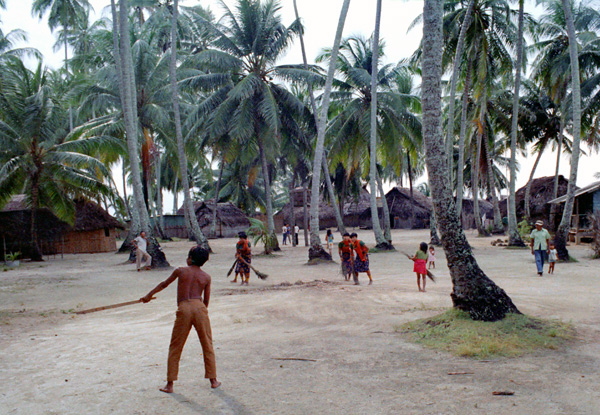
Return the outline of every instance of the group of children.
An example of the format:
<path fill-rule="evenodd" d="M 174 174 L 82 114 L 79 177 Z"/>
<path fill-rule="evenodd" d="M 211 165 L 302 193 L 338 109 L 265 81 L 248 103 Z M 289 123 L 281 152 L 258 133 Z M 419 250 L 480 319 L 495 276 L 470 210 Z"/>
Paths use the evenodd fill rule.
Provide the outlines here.
<path fill-rule="evenodd" d="M 370 286 L 373 282 L 369 267 L 369 260 L 368 253 L 369 249 L 363 241 L 359 240 L 356 233 L 344 233 L 343 239 L 338 245 L 338 251 L 342 264 L 342 272 L 347 282 L 352 274 L 355 285 L 359 285 L 358 273 L 366 273 L 369 279 L 369 284 Z M 330 230 L 328 232 L 328 246 L 330 240 L 333 241 L 333 237 Z"/>

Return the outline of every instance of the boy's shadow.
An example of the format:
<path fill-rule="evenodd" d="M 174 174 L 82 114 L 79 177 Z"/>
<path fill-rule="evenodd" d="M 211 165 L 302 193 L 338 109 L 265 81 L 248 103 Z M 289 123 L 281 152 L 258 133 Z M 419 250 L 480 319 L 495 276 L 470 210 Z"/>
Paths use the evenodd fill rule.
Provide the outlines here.
<path fill-rule="evenodd" d="M 252 412 L 247 409 L 244 405 L 232 396 L 228 394 L 222 389 L 218 389 L 212 392 L 221 399 L 229 411 L 226 412 L 238 415 L 252 415 Z M 212 414 L 222 414 L 223 410 L 210 409 L 201 405 L 181 394 L 177 393 L 173 393 L 169 395 L 176 400 L 176 401 L 197 413 L 205 415 Z"/>

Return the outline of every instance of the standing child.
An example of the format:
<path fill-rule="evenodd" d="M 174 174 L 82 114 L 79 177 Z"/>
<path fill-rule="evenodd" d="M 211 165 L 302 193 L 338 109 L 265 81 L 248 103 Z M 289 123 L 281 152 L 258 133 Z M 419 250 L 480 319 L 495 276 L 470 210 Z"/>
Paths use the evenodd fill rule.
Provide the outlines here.
<path fill-rule="evenodd" d="M 419 248 L 414 257 L 410 258 L 414 261 L 414 266 L 413 270 L 417 276 L 417 280 L 418 288 L 420 292 L 425 292 L 427 270 L 426 266 L 428 246 L 426 242 L 421 242 Z M 421 286 L 421 278 L 422 280 L 422 289 Z"/>
<path fill-rule="evenodd" d="M 285 245 L 287 244 L 287 226 L 285 223 L 282 228 L 282 244 Z"/>
<path fill-rule="evenodd" d="M 369 280 L 369 286 L 373 283 L 372 277 L 370 271 L 369 264 L 369 260 L 368 253 L 369 249 L 363 241 L 359 240 L 356 233 L 351 233 L 351 238 L 353 247 L 356 253 L 356 256 L 354 260 L 354 279 L 355 285 L 359 285 L 358 274 L 362 272 L 367 273 Z"/>
<path fill-rule="evenodd" d="M 558 255 L 554 245 L 553 243 L 550 243 L 549 246 L 549 274 L 553 274 L 555 263 L 558 259 Z"/>
<path fill-rule="evenodd" d="M 429 248 L 429 252 L 427 260 L 428 264 L 428 269 L 432 269 L 431 268 L 435 269 L 435 259 L 436 261 L 435 254 L 435 250 L 434 246 L 430 246 Z"/>
<path fill-rule="evenodd" d="M 326 238 L 328 250 L 330 255 L 332 255 L 332 251 L 334 238 L 331 229 L 328 229 L 327 231 Z"/>
<path fill-rule="evenodd" d="M 250 269 L 249 265 L 251 262 L 251 246 L 249 241 L 248 241 L 246 233 L 242 231 L 238 233 L 239 237 L 239 240 L 236 245 L 236 252 L 235 257 L 237 260 L 237 264 L 235 270 L 235 277 L 232 283 L 236 283 L 237 281 L 238 275 L 241 275 L 241 285 L 247 284 L 248 286 L 249 282 Z"/>
<path fill-rule="evenodd" d="M 344 233 L 342 241 L 338 245 L 338 249 L 341 262 L 342 273 L 346 281 L 350 280 L 350 276 L 354 270 L 353 249 L 353 245 L 351 241 L 349 233 Z"/>

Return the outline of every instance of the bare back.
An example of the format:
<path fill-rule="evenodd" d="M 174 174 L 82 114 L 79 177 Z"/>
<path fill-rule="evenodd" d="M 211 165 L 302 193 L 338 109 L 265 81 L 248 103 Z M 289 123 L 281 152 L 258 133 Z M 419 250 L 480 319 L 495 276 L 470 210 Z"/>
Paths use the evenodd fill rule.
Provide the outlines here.
<path fill-rule="evenodd" d="M 178 279 L 177 296 L 177 303 L 179 304 L 184 301 L 192 299 L 198 299 L 203 300 L 203 293 L 204 295 L 204 302 L 207 307 L 210 295 L 211 276 L 196 266 L 189 266 L 187 267 L 181 267 L 175 270 L 173 274 Z"/>

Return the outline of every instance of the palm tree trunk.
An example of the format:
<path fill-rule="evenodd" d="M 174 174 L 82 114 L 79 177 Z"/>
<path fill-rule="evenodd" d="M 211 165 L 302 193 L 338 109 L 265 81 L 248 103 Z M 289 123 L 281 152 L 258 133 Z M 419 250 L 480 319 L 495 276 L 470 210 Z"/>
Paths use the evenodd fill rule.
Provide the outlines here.
<path fill-rule="evenodd" d="M 211 249 L 207 239 L 199 227 L 195 212 L 193 206 L 190 193 L 190 186 L 187 168 L 187 159 L 184 148 L 184 142 L 182 132 L 176 73 L 177 45 L 178 0 L 174 0 L 172 14 L 171 37 L 171 53 L 169 65 L 169 73 L 171 88 L 177 145 L 177 150 L 179 162 L 180 172 L 182 179 L 184 199 L 184 214 L 186 226 L 191 237 L 203 248 L 211 252 Z"/>
<path fill-rule="evenodd" d="M 294 229 L 295 227 L 295 196 L 294 198 L 295 193 L 293 191 L 295 187 L 296 174 L 296 170 L 294 169 L 290 183 L 288 189 L 289 194 L 290 198 L 288 216 L 288 223 L 289 227 L 290 227 L 288 231 L 291 237 L 291 243 L 294 248 L 296 246 L 295 233 Z"/>
<path fill-rule="evenodd" d="M 132 221 L 132 213 L 130 207 L 128 198 L 127 193 L 126 170 L 125 172 L 125 159 L 123 156 L 122 161 L 122 179 L 124 196 L 124 202 L 130 222 Z M 115 185 L 115 190 L 116 188 L 116 183 Z"/>
<path fill-rule="evenodd" d="M 495 181 L 493 167 L 493 160 L 492 155 L 489 148 L 489 140 L 487 136 L 487 128 L 484 132 L 484 149 L 486 157 L 487 171 L 488 190 L 492 199 L 493 209 L 493 225 L 492 234 L 504 234 L 504 229 L 502 224 L 502 220 L 495 186 Z"/>
<path fill-rule="evenodd" d="M 462 99 L 461 122 L 461 127 L 459 139 L 458 156 L 456 183 L 456 206 L 460 221 L 462 222 L 462 206 L 464 182 L 464 163 L 465 143 L 467 131 L 468 98 L 471 86 L 472 69 L 472 59 L 470 59 L 468 65 Z"/>
<path fill-rule="evenodd" d="M 473 201 L 473 213 L 476 226 L 479 236 L 487 236 L 487 235 L 483 227 L 479 204 L 479 172 L 481 147 L 482 133 L 478 132 L 476 135 L 476 142 L 475 151 L 472 157 L 471 168 Z"/>
<path fill-rule="evenodd" d="M 568 0 L 562 0 L 568 32 L 571 69 L 571 81 L 573 117 L 573 135 L 571 159 L 571 167 L 566 200 L 561 221 L 557 230 L 555 237 L 555 244 L 559 258 L 566 260 L 570 258 L 569 253 L 566 246 L 573 210 L 580 151 L 581 127 L 581 97 L 577 39 L 574 24 L 573 18 Z"/>
<path fill-rule="evenodd" d="M 443 2 L 439 0 L 425 0 L 423 17 L 424 25 L 423 29 L 422 84 L 423 134 L 426 152 L 426 160 L 435 211 L 441 233 L 453 285 L 452 299 L 454 307 L 468 312 L 473 319 L 492 321 L 504 318 L 507 313 L 518 312 L 518 310 L 504 291 L 491 281 L 478 266 L 467 241 L 456 212 L 448 172 L 448 166 L 442 130 L 441 91 L 442 63 L 442 32 Z"/>
<path fill-rule="evenodd" d="M 565 114 L 561 111 L 560 131 L 558 144 L 557 147 L 557 157 L 556 162 L 554 183 L 553 190 L 553 199 L 558 198 L 559 174 L 560 161 L 564 137 L 563 130 L 564 132 Z M 556 216 L 558 211 L 559 205 L 554 203 L 555 204 L 551 204 L 550 217 L 548 228 L 552 231 L 556 231 Z"/>
<path fill-rule="evenodd" d="M 438 235 L 437 228 L 437 222 L 435 214 L 435 209 L 432 209 L 431 213 L 430 214 L 430 245 L 438 246 L 442 245 Z"/>
<path fill-rule="evenodd" d="M 512 119 L 510 147 L 510 158 L 509 167 L 510 173 L 508 203 L 508 246 L 523 246 L 525 245 L 520 236 L 518 229 L 516 213 L 516 158 L 517 144 L 518 124 L 519 102 L 520 87 L 523 55 L 523 34 L 524 12 L 524 0 L 519 0 L 518 31 L 516 49 L 517 47 L 517 57 L 515 65 L 515 82 L 513 96 Z"/>
<path fill-rule="evenodd" d="M 305 182 L 303 185 L 303 227 L 304 232 L 305 246 L 309 246 L 309 237 L 308 233 L 309 223 L 308 206 L 307 195 L 308 190 L 307 185 Z M 313 201 L 311 201 L 311 203 L 316 203 Z"/>
<path fill-rule="evenodd" d="M 322 100 L 321 112 L 317 126 L 317 138 L 314 157 L 311 190 L 311 200 L 319 200 L 319 195 L 320 175 L 322 168 L 322 161 L 324 150 L 324 141 L 332 86 L 343 29 L 349 6 L 351 0 L 344 0 L 341 10 L 333 46 L 331 52 L 330 60 Z M 319 203 L 311 203 L 310 216 L 310 222 L 311 230 L 310 239 L 309 260 L 319 258 L 331 260 L 331 256 L 322 246 L 319 234 Z"/>
<path fill-rule="evenodd" d="M 376 169 L 377 155 L 377 96 L 379 49 L 379 35 L 381 16 L 382 0 L 377 0 L 376 22 L 373 37 L 373 50 L 371 80 L 371 100 L 370 107 L 371 113 L 370 124 L 370 171 L 369 175 L 371 192 L 370 195 L 371 219 L 376 242 L 377 249 L 389 249 L 393 247 L 387 241 L 384 235 L 379 221 L 376 196 L 377 195 L 376 178 L 377 173 Z"/>
<path fill-rule="evenodd" d="M 451 81 L 450 96 L 448 116 L 447 135 L 446 142 L 450 179 L 450 183 L 453 183 L 453 156 L 454 134 L 454 113 L 456 88 L 459 75 L 459 70 L 464 47 L 467 29 L 471 23 L 474 4 L 476 0 L 470 0 L 466 10 L 464 18 L 461 25 L 461 29 L 457 43 L 453 65 L 453 69 Z M 462 168 L 462 164 L 458 164 L 458 169 Z M 457 187 L 457 192 L 461 189 Z"/>
<path fill-rule="evenodd" d="M 176 214 L 179 208 L 178 199 L 178 182 L 179 178 L 177 174 L 175 174 L 175 180 L 173 194 L 173 214 Z"/>
<path fill-rule="evenodd" d="M 137 110 L 136 85 L 133 67 L 128 19 L 128 0 L 119 0 L 120 9 L 119 28 L 120 42 L 121 84 L 123 88 L 121 92 L 124 96 L 122 100 L 124 104 L 123 113 L 125 122 L 127 141 L 127 145 L 130 163 L 133 186 L 134 207 L 131 212 L 138 211 L 141 230 L 146 231 L 148 238 L 148 252 L 152 257 L 152 267 L 157 268 L 170 266 L 156 239 L 152 235 L 148 211 L 144 202 L 142 186 L 140 175 L 140 162 L 137 150 L 138 135 L 137 126 L 138 117 Z M 111 0 L 113 8 L 115 0 Z"/>
<path fill-rule="evenodd" d="M 39 186 L 40 168 L 38 167 L 32 175 L 31 180 L 31 197 L 32 201 L 31 206 L 31 221 L 30 225 L 31 245 L 31 261 L 43 261 L 43 254 L 39 246 L 37 231 L 37 212 L 39 196 Z"/>
<path fill-rule="evenodd" d="M 393 243 L 392 242 L 391 228 L 390 215 L 389 209 L 383 187 L 382 177 L 377 173 L 377 183 L 380 196 L 382 203 L 382 208 L 384 231 L 384 235 L 389 244 Z"/>
<path fill-rule="evenodd" d="M 222 157 L 220 165 L 219 173 L 215 190 L 214 203 L 214 209 L 211 222 L 211 228 L 210 233 L 211 237 L 216 238 L 216 231 L 217 213 L 217 209 L 222 179 L 222 176 L 225 162 L 224 157 Z"/>
<path fill-rule="evenodd" d="M 328 167 L 326 153 L 324 152 L 322 160 L 323 170 L 326 186 L 334 213 L 339 232 L 342 236 L 346 231 L 340 211 L 338 207 L 334 189 L 331 180 Z M 314 97 L 314 92 L 311 84 L 308 84 L 308 89 L 311 106 L 317 127 L 319 122 L 318 115 L 318 110 L 316 105 L 316 101 Z M 304 41 L 302 31 L 299 35 L 304 67 L 308 71 L 308 64 Z M 293 3 L 296 19 L 299 20 L 299 15 L 297 7 L 296 0 L 294 0 Z"/>
<path fill-rule="evenodd" d="M 410 157 L 408 151 L 407 152 L 407 164 L 409 183 L 409 192 L 411 200 L 411 203 L 414 203 L 413 183 L 412 170 L 411 162 Z M 410 226 L 412 230 L 414 227 L 415 220 L 415 216 L 414 209 L 411 209 L 411 219 Z"/>
<path fill-rule="evenodd" d="M 543 153 L 545 149 L 545 144 L 540 147 L 540 148 L 531 171 L 526 187 L 525 192 L 524 201 L 525 217 L 529 222 L 531 218 L 530 207 L 530 198 L 532 181 L 538 166 L 540 160 Z"/>
<path fill-rule="evenodd" d="M 273 245 L 264 248 L 266 253 L 280 250 L 276 236 L 275 231 L 273 215 L 272 200 L 270 180 L 266 155 L 264 151 L 264 145 L 261 138 L 259 136 L 260 133 L 257 125 L 255 125 L 255 131 L 257 138 L 262 169 L 265 191 L 266 206 L 267 226 L 267 233 L 273 237 Z"/>

